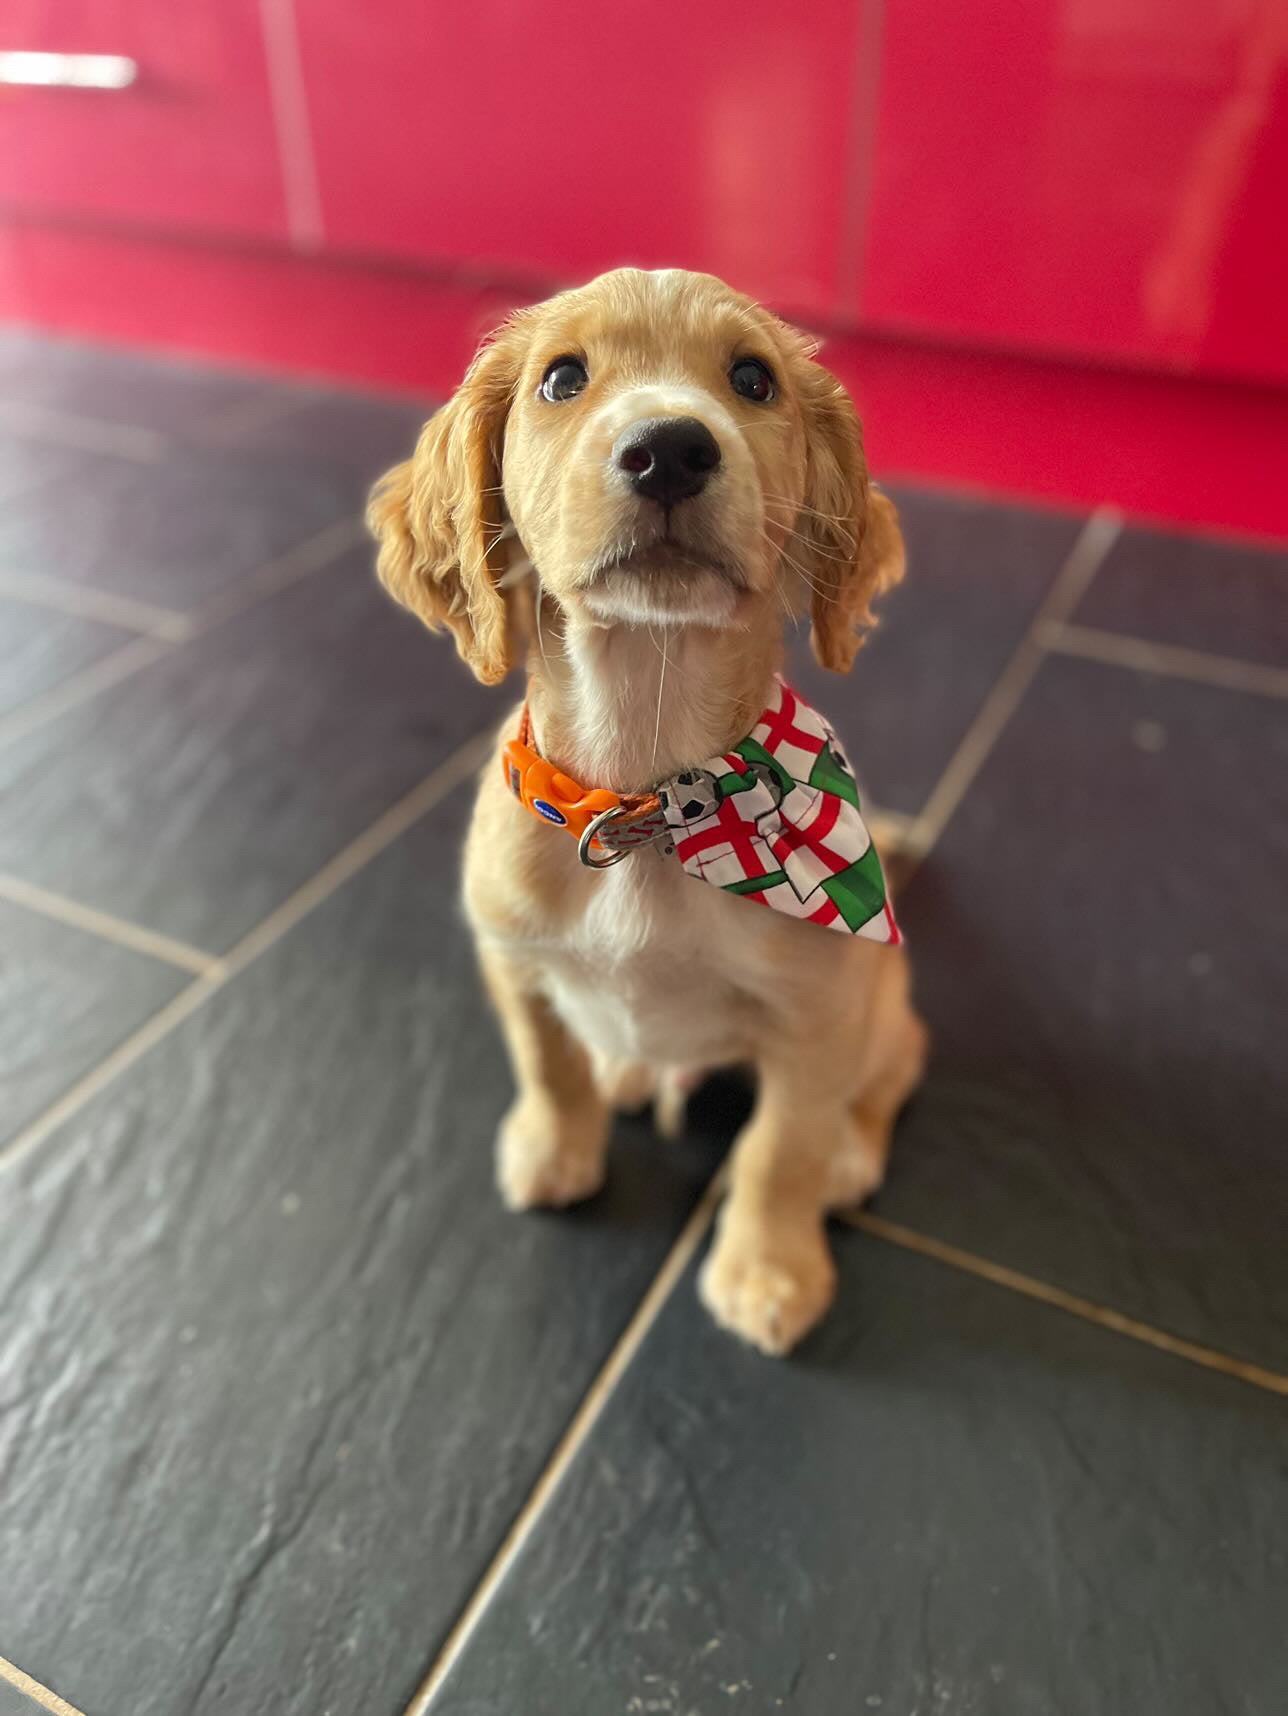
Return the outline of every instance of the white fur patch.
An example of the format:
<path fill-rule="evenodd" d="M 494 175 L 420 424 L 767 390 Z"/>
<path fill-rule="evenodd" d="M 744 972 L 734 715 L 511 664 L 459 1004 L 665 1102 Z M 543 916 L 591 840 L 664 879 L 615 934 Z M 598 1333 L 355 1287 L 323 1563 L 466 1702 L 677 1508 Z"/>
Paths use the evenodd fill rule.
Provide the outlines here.
<path fill-rule="evenodd" d="M 694 415 L 727 444 L 740 440 L 737 423 L 726 407 L 707 390 L 683 383 L 661 380 L 618 393 L 601 408 L 598 419 L 605 432 L 613 438 L 632 423 L 656 416 Z"/>
<path fill-rule="evenodd" d="M 710 953 L 730 936 L 729 911 L 748 908 L 692 881 L 674 860 L 643 852 L 593 880 L 585 910 L 562 946 L 546 955 L 546 987 L 553 1005 L 579 1039 L 611 1057 L 654 1064 L 725 1064 L 745 1056 L 748 1047 L 738 1015 L 737 982 L 727 987 L 730 972 L 713 978 Z"/>

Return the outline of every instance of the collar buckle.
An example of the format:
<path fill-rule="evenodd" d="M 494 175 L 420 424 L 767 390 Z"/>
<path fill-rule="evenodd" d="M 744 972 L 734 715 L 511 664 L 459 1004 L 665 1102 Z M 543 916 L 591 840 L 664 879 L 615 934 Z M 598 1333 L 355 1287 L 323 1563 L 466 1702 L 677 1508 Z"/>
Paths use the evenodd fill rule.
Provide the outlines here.
<path fill-rule="evenodd" d="M 543 758 L 530 745 L 531 724 L 525 707 L 518 737 L 504 744 L 501 760 L 504 778 L 511 793 L 532 815 L 576 838 L 582 865 L 595 870 L 610 868 L 637 847 L 665 842 L 668 854 L 671 849 L 665 817 L 657 793 L 622 795 L 608 789 L 584 787 Z"/>

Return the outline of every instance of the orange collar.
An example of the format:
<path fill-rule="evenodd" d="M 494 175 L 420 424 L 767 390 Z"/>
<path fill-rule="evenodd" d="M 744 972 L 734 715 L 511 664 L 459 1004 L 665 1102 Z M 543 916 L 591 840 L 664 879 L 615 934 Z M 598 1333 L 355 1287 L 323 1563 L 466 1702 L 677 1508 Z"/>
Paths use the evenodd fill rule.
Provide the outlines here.
<path fill-rule="evenodd" d="M 530 712 L 525 703 L 517 738 L 504 743 L 501 756 L 504 778 L 515 798 L 532 814 L 549 825 L 562 828 L 578 840 L 579 857 L 591 868 L 603 868 L 618 861 L 631 849 L 658 840 L 667 830 L 658 793 L 621 795 L 607 788 L 585 788 L 541 756 L 533 745 Z"/>
<path fill-rule="evenodd" d="M 777 675 L 768 702 L 751 731 L 728 750 L 665 778 L 651 793 L 624 795 L 603 788 L 587 789 L 541 757 L 532 744 L 531 720 L 525 707 L 517 738 L 504 745 L 502 760 L 506 785 L 530 814 L 575 836 L 580 862 L 597 870 L 616 864 L 633 849 L 653 844 L 661 858 L 674 860 L 685 874 L 749 903 L 835 931 L 893 945 L 901 939 L 887 896 L 879 856 L 864 821 L 853 770 L 831 725 Z"/>

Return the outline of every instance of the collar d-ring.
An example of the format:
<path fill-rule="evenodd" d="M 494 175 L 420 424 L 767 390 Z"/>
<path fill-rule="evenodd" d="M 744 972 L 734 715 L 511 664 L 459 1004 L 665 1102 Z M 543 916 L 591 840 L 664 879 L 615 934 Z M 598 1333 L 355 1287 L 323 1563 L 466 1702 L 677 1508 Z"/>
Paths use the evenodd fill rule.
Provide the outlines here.
<path fill-rule="evenodd" d="M 601 827 L 620 816 L 620 808 L 610 807 L 598 813 L 586 826 L 578 840 L 578 858 L 583 865 L 594 870 L 601 870 L 612 867 L 629 855 L 629 849 L 610 850 L 608 857 L 596 858 L 591 854 L 591 845 Z"/>

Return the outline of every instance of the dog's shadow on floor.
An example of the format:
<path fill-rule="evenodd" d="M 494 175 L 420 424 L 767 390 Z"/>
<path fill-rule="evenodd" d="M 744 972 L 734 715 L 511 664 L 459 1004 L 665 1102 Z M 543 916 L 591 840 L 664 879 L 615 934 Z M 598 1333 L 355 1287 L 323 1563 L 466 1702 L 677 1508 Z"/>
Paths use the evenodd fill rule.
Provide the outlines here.
<path fill-rule="evenodd" d="M 605 1186 L 595 1196 L 565 1211 L 546 1212 L 552 1219 L 618 1227 L 636 1234 L 657 1224 L 673 1225 L 677 1213 L 697 1199 L 718 1171 L 737 1134 L 751 1114 L 755 1089 L 749 1072 L 732 1070 L 711 1074 L 690 1097 L 682 1130 L 676 1138 L 666 1137 L 655 1127 L 651 1103 L 634 1112 L 619 1112 L 614 1119 Z"/>
<path fill-rule="evenodd" d="M 685 1124 L 680 1142 L 706 1148 L 716 1153 L 717 1160 L 723 1157 L 738 1132 L 750 1117 L 754 1105 L 755 1087 L 751 1072 L 737 1067 L 709 1074 L 692 1094 L 687 1105 Z"/>

